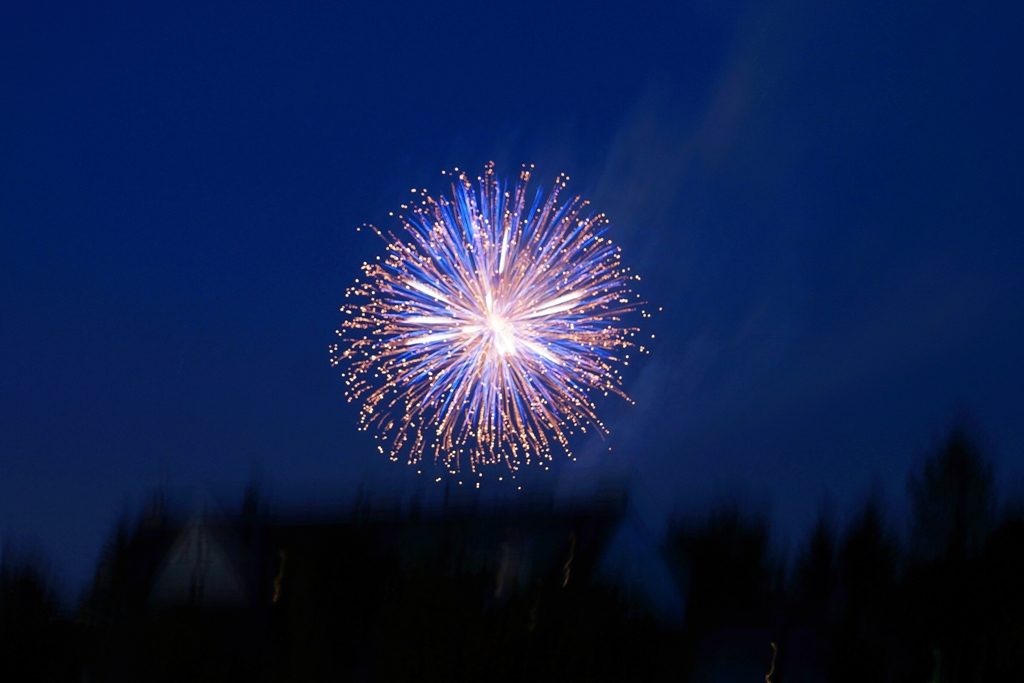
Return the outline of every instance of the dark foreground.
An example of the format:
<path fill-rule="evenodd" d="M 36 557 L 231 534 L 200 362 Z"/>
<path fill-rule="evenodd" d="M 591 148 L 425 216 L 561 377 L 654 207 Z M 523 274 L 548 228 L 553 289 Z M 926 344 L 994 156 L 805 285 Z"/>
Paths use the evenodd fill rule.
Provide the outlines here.
<path fill-rule="evenodd" d="M 388 508 L 359 501 L 346 511 L 270 515 L 251 489 L 238 512 L 229 515 L 208 505 L 173 511 L 160 494 L 142 516 L 123 522 L 110 541 L 90 592 L 72 614 L 61 608 L 43 562 L 5 548 L 0 584 L 0 680 L 83 681 L 686 681 L 765 680 L 778 650 L 770 681 L 1024 681 L 1024 509 L 996 504 L 990 470 L 963 433 L 955 432 L 908 480 L 914 511 L 905 543 L 900 541 L 879 500 L 870 500 L 846 529 L 835 529 L 825 514 L 789 569 L 772 555 L 767 522 L 732 503 L 674 524 L 662 551 L 687 606 L 682 623 L 659 622 L 639 597 L 598 579 L 599 560 L 629 508 L 623 496 L 560 505 L 541 499 L 502 508 L 467 500 L 431 510 Z"/>

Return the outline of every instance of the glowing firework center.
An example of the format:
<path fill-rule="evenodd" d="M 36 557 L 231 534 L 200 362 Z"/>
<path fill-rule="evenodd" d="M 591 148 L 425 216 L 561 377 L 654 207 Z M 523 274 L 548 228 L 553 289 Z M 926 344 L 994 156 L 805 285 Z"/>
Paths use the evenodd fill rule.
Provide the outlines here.
<path fill-rule="evenodd" d="M 621 251 L 603 236 L 608 224 L 604 214 L 582 215 L 587 203 L 577 198 L 560 205 L 557 199 L 568 178 L 561 175 L 547 198 L 539 191 L 527 202 L 528 171 L 524 168 L 513 192 L 505 191 L 489 165 L 475 187 L 463 173 L 454 178 L 452 198 L 434 199 L 422 190 L 399 217 L 405 232 L 401 237 L 374 229 L 389 244 L 387 257 L 363 265 L 364 276 L 347 290 L 339 344 L 332 345 L 332 364 L 345 367 L 346 397 L 363 402 L 359 428 L 374 430 L 380 452 L 415 465 L 428 456 L 454 473 L 468 465 L 476 475 L 482 465 L 503 463 L 515 473 L 523 464 L 547 464 L 556 449 L 571 457 L 568 436 L 593 426 L 601 435 L 608 431 L 596 415 L 591 392 L 623 394 L 617 363 L 627 365 L 637 328 L 622 326 L 622 316 L 634 312 L 640 303 L 628 284 L 637 278 L 620 265 Z"/>
<path fill-rule="evenodd" d="M 487 327 L 489 335 L 489 342 L 491 346 L 499 355 L 514 354 L 516 351 L 516 341 L 514 333 L 513 325 L 503 317 L 500 313 L 488 312 L 487 317 Z"/>

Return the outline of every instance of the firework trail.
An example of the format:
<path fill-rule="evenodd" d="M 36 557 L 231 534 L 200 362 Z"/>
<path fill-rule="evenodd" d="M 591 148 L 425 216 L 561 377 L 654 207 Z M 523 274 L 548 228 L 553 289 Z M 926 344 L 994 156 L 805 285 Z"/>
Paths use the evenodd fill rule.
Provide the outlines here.
<path fill-rule="evenodd" d="M 375 429 L 381 452 L 415 465 L 428 457 L 457 473 L 468 464 L 474 473 L 484 465 L 505 463 L 514 473 L 524 464 L 549 462 L 554 451 L 571 456 L 568 436 L 591 427 L 603 435 L 608 431 L 596 415 L 591 393 L 615 393 L 627 399 L 616 365 L 627 365 L 637 328 L 623 326 L 622 316 L 636 311 L 640 303 L 629 285 L 636 277 L 620 264 L 620 249 L 604 236 L 608 223 L 604 214 L 584 213 L 588 203 L 577 198 L 558 204 L 569 177 L 561 175 L 546 198 L 540 190 L 528 201 L 529 170 L 524 167 L 511 192 L 496 177 L 490 163 L 475 186 L 464 173 L 453 177 L 452 197 L 433 198 L 422 190 L 399 217 L 405 230 L 401 237 L 372 228 L 388 243 L 386 257 L 362 265 L 364 276 L 347 290 L 339 343 L 331 346 L 332 365 L 343 365 L 348 401 L 361 400 L 360 429 Z"/>

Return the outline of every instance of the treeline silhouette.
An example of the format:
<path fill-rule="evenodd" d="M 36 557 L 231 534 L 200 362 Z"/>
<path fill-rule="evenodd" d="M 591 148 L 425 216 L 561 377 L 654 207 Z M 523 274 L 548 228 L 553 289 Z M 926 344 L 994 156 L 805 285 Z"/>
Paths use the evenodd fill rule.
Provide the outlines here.
<path fill-rule="evenodd" d="M 509 516 L 457 513 L 431 520 L 415 514 L 376 522 L 360 507 L 340 522 L 279 522 L 261 510 L 257 492 L 250 490 L 228 537 L 209 524 L 207 544 L 229 557 L 247 589 L 230 604 L 214 604 L 214 580 L 175 603 L 155 603 L 163 578 L 169 552 L 182 552 L 185 526 L 152 512 L 120 524 L 106 549 L 93 586 L 76 610 L 63 611 L 44 560 L 6 548 L 0 570 L 0 677 L 5 680 L 188 681 L 422 681 L 764 680 L 771 666 L 770 683 L 805 681 L 1003 682 L 1024 680 L 1024 506 L 998 505 L 991 468 L 965 430 L 956 429 L 908 477 L 911 510 L 905 541 L 878 496 L 872 496 L 842 529 L 824 512 L 790 567 L 771 549 L 769 520 L 733 502 L 672 522 L 662 550 L 686 604 L 681 624 L 660 622 L 635 594 L 600 579 L 597 565 L 623 509 Z"/>

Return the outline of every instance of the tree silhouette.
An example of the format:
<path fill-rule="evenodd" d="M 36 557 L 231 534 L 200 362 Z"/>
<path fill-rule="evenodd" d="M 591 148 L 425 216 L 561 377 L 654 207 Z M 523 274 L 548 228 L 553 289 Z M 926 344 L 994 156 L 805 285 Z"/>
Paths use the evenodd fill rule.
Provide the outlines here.
<path fill-rule="evenodd" d="M 1021 654 L 1024 650 L 1024 543 L 1024 509 L 1015 509 L 1008 512 L 990 536 L 986 548 L 981 576 L 983 620 L 979 625 L 980 634 L 985 638 L 979 653 L 979 665 L 980 679 L 1001 681 L 1020 680 L 1024 673 L 1022 669 Z"/>
<path fill-rule="evenodd" d="M 927 458 L 920 472 L 909 477 L 908 490 L 912 503 L 912 552 L 918 560 L 927 561 L 945 559 L 958 564 L 979 553 L 990 527 L 995 508 L 992 485 L 992 468 L 984 461 L 965 428 L 958 428 L 953 430 L 944 443 Z"/>
<path fill-rule="evenodd" d="M 829 516 L 822 510 L 805 547 L 797 556 L 789 587 L 789 600 L 786 607 L 785 629 L 779 640 L 782 656 L 779 662 L 779 681 L 792 680 L 820 680 L 832 656 L 837 617 L 838 577 L 836 532 Z"/>
<path fill-rule="evenodd" d="M 62 617 L 60 600 L 45 557 L 39 552 L 18 553 L 9 541 L 5 545 L 0 566 L 0 680 L 41 681 L 74 680 L 80 672 L 82 649 L 73 625 Z"/>
<path fill-rule="evenodd" d="M 684 671 L 692 672 L 700 657 L 712 656 L 716 646 L 708 644 L 718 634 L 729 633 L 725 640 L 735 641 L 745 640 L 741 632 L 770 629 L 772 611 L 781 574 L 772 559 L 769 550 L 769 527 L 766 519 L 761 516 L 744 515 L 736 502 L 720 506 L 701 522 L 676 522 L 669 533 L 669 549 L 680 561 L 680 580 L 687 599 L 682 639 L 681 664 Z M 747 653 L 736 652 L 734 656 L 745 657 Z"/>
<path fill-rule="evenodd" d="M 992 468 L 984 459 L 965 427 L 957 427 L 925 460 L 919 472 L 910 474 L 907 488 L 912 502 L 911 533 L 911 567 L 907 580 L 907 593 L 913 604 L 913 612 L 920 620 L 914 630 L 918 635 L 917 651 L 920 659 L 931 659 L 932 673 L 943 681 L 972 681 L 983 664 L 985 646 L 982 624 L 986 619 L 981 583 L 982 553 L 995 513 Z"/>
<path fill-rule="evenodd" d="M 899 627 L 897 620 L 901 612 L 897 587 L 898 543 L 886 526 L 881 502 L 877 496 L 872 496 L 851 526 L 838 551 L 837 563 L 840 616 L 834 639 L 834 648 L 830 666 L 830 681 L 880 681 L 891 680 L 895 662 Z"/>
<path fill-rule="evenodd" d="M 792 609 L 794 618 L 800 623 L 820 631 L 828 626 L 829 618 L 829 602 L 834 593 L 837 579 L 835 532 L 829 519 L 822 512 L 813 530 L 807 548 L 798 556 L 794 572 L 793 581 L 794 597 Z"/>

